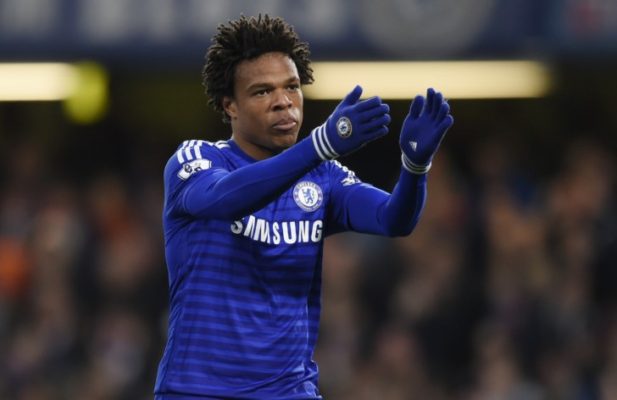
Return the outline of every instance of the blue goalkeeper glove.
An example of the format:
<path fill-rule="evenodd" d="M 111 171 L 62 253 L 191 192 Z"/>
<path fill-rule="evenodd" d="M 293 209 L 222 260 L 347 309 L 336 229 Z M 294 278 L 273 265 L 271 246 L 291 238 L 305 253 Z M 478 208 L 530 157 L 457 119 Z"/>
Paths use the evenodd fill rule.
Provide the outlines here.
<path fill-rule="evenodd" d="M 450 109 L 442 94 L 429 87 L 427 91 L 426 101 L 423 96 L 416 96 L 411 105 L 410 110 L 403 123 L 400 138 L 400 145 L 402 152 L 402 163 L 404 168 L 413 174 L 424 174 L 430 169 L 433 157 L 440 145 L 446 132 L 453 124 L 453 117 L 449 114 Z"/>
<path fill-rule="evenodd" d="M 379 97 L 373 97 L 359 102 L 362 91 L 361 86 L 356 86 L 338 105 L 325 123 L 314 129 L 311 133 L 313 144 L 317 153 L 322 160 L 334 159 L 342 155 L 348 154 L 358 149 L 367 143 L 388 133 L 388 125 L 391 120 L 389 113 L 389 106 L 383 103 Z"/>

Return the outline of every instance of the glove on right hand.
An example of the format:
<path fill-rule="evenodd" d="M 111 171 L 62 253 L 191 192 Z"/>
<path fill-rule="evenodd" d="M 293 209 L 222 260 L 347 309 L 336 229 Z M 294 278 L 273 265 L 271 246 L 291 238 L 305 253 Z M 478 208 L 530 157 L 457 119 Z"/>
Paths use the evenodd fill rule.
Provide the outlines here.
<path fill-rule="evenodd" d="M 388 105 L 383 103 L 379 97 L 374 97 L 358 102 L 362 93 L 362 87 L 356 86 L 338 105 L 325 123 L 314 129 L 311 133 L 313 144 L 317 153 L 322 160 L 334 159 L 342 155 L 348 154 L 358 149 L 367 143 L 388 133 L 388 125 L 391 120 Z"/>

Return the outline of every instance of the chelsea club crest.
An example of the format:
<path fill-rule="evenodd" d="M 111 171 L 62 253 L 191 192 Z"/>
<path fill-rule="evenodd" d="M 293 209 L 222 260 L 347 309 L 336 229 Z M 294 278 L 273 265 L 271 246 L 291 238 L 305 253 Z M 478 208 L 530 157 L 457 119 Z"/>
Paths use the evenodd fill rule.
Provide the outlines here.
<path fill-rule="evenodd" d="M 303 181 L 296 184 L 293 191 L 293 196 L 296 203 L 303 210 L 310 212 L 314 211 L 320 207 L 323 201 L 323 194 L 320 186 L 312 182 L 307 181 Z"/>

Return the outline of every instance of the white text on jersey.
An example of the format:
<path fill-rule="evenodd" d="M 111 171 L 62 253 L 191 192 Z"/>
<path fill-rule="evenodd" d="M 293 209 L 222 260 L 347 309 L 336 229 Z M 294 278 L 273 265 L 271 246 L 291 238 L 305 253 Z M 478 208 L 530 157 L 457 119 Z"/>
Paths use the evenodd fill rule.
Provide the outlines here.
<path fill-rule="evenodd" d="M 247 217 L 233 222 L 231 226 L 231 232 L 238 235 L 242 235 L 258 242 L 277 245 L 283 243 L 287 244 L 306 243 L 312 242 L 317 243 L 322 240 L 323 220 L 309 220 L 289 221 L 273 222 L 251 215 Z"/>

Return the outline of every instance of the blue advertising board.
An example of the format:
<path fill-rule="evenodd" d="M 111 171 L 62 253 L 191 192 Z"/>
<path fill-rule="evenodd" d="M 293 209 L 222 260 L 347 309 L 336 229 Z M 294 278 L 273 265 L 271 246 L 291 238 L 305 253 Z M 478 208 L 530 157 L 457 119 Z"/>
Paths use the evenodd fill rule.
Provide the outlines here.
<path fill-rule="evenodd" d="M 393 0 L 233 0 L 0 0 L 0 61 L 32 59 L 98 59 L 120 63 L 156 62 L 165 65 L 181 65 L 202 57 L 218 24 L 242 15 L 255 15 L 262 13 L 281 16 L 293 24 L 303 39 L 310 42 L 314 59 L 428 59 L 506 57 L 543 57 L 592 51 L 603 56 L 617 55 L 617 2 L 613 0 Z"/>

